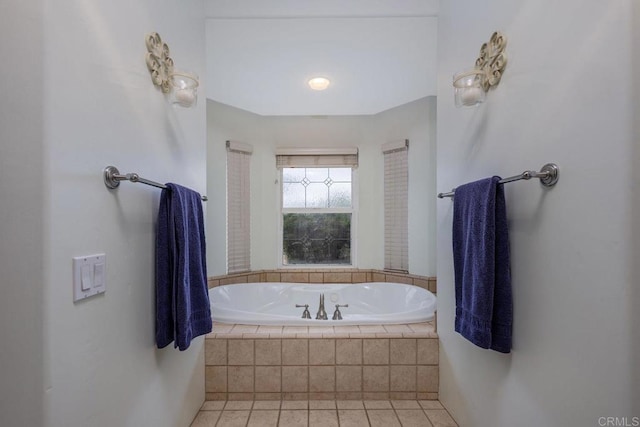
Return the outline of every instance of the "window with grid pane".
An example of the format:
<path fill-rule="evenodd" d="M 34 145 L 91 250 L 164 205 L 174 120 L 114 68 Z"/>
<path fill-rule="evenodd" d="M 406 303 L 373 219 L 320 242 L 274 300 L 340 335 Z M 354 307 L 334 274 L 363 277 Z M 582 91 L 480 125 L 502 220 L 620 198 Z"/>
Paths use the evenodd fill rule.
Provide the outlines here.
<path fill-rule="evenodd" d="M 251 145 L 228 141 L 227 147 L 227 273 L 234 273 L 250 270 L 250 169 Z"/>
<path fill-rule="evenodd" d="M 353 167 L 282 167 L 282 265 L 304 265 L 313 264 L 330 265 L 335 264 L 352 265 L 353 186 Z"/>
<path fill-rule="evenodd" d="M 385 255 L 385 270 L 390 270 L 408 272 L 408 140 L 403 141 L 388 143 L 383 146 L 384 162 L 384 219 L 385 229 L 384 233 Z"/>

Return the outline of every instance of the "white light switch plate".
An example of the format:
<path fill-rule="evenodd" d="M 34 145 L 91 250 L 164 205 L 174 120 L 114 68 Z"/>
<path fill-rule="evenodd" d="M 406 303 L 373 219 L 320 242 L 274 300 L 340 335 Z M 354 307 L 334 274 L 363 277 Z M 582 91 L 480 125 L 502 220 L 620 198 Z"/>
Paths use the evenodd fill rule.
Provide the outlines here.
<path fill-rule="evenodd" d="M 106 254 L 97 254 L 93 255 L 83 256 L 73 258 L 73 274 L 74 302 L 88 298 L 106 291 Z"/>

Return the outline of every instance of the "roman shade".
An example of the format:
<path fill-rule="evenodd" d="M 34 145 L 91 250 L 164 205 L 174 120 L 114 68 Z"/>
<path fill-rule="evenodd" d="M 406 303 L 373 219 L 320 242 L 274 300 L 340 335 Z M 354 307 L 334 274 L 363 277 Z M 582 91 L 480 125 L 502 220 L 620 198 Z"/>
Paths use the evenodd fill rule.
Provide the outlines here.
<path fill-rule="evenodd" d="M 384 157 L 384 240 L 385 270 L 408 272 L 408 156 L 409 140 L 402 140 L 388 143 L 381 146 Z"/>

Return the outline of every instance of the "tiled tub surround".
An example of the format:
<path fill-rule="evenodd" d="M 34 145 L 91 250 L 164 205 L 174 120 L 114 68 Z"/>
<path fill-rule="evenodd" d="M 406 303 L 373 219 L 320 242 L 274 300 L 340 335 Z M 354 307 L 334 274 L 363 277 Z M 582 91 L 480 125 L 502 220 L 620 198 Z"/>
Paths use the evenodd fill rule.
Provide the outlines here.
<path fill-rule="evenodd" d="M 313 327 L 292 327 L 214 324 L 213 332 L 207 336 L 205 343 L 206 377 L 206 400 L 389 400 L 434 400 L 438 398 L 438 340 L 432 322 L 406 325 Z"/>
<path fill-rule="evenodd" d="M 209 288 L 223 285 L 243 283 L 266 282 L 318 283 L 354 283 L 377 282 L 388 282 L 408 284 L 421 287 L 436 294 L 436 278 L 378 270 L 365 269 L 361 270 L 357 269 L 297 269 L 293 270 L 266 270 L 212 277 L 208 279 Z"/>

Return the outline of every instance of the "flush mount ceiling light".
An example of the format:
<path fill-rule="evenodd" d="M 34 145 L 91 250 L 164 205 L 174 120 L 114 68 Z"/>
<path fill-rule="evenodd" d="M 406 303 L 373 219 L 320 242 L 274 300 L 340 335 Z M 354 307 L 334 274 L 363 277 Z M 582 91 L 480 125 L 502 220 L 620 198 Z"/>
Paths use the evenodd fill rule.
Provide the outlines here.
<path fill-rule="evenodd" d="M 330 80 L 324 77 L 317 77 L 310 79 L 308 82 L 309 87 L 313 90 L 320 91 L 327 89 L 327 88 L 330 84 Z"/>

